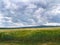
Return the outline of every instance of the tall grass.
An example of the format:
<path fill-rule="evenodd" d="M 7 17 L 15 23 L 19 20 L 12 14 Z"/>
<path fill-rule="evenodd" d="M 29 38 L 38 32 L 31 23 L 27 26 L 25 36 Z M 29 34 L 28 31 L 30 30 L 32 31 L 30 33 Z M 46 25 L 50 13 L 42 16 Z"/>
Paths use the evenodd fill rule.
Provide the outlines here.
<path fill-rule="evenodd" d="M 7 32 L 8 31 L 2 32 L 0 32 L 0 41 L 13 41 L 26 42 L 34 42 L 32 43 L 39 42 L 60 42 L 60 30 L 18 30 L 20 31 L 15 30 L 17 31 L 13 31 Z"/>

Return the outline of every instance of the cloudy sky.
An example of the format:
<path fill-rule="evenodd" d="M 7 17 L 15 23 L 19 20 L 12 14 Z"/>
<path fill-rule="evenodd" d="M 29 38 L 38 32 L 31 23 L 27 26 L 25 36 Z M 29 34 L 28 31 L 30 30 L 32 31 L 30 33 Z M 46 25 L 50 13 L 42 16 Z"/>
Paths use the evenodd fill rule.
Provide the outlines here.
<path fill-rule="evenodd" d="M 52 25 L 57 26 L 55 25 L 60 25 L 60 0 L 0 0 L 0 27 L 21 27 L 30 26 L 34 26 L 47 25 Z"/>

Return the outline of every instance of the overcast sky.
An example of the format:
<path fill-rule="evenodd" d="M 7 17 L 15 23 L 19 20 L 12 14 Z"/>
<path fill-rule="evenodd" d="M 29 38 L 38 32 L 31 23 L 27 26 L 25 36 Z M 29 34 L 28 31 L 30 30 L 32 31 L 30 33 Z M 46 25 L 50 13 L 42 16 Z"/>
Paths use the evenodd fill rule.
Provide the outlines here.
<path fill-rule="evenodd" d="M 53 26 L 57 25 L 60 25 L 60 0 L 0 0 L 0 27 L 19 27 L 32 26 L 46 25 L 55 25 Z"/>

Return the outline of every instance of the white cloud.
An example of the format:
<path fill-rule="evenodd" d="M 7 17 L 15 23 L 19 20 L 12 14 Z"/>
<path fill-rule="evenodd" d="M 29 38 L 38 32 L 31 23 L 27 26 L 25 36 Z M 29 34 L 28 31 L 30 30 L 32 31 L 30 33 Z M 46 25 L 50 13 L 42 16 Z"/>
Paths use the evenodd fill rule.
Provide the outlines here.
<path fill-rule="evenodd" d="M 40 15 L 41 17 L 41 13 L 42 13 L 46 10 L 42 8 L 38 8 L 34 13 L 36 15 Z"/>
<path fill-rule="evenodd" d="M 19 2 L 29 2 L 31 0 L 10 0 L 16 3 Z"/>
<path fill-rule="evenodd" d="M 37 6 L 33 4 L 29 4 L 27 8 L 30 8 L 28 9 L 33 8 L 37 8 Z"/>
<path fill-rule="evenodd" d="M 45 25 L 57 25 L 60 24 L 60 3 L 58 4 L 57 3 L 56 0 L 53 1 L 53 0 L 6 0 L 7 1 L 3 0 L 3 5 L 2 5 L 2 3 L 0 2 L 0 11 L 1 13 L 0 13 L 0 25 L 3 25 L 4 27 L 19 27 L 20 26 L 20 27 L 23 27 L 23 26 L 34 26 L 34 25 L 42 25 L 45 24 Z M 59 2 L 59 1 L 58 1 Z M 4 6 L 3 6 L 4 5 Z"/>
<path fill-rule="evenodd" d="M 10 8 L 11 4 L 10 0 L 5 0 L 7 1 L 3 0 L 3 2 L 6 8 Z"/>
<path fill-rule="evenodd" d="M 55 15 L 60 14 L 60 4 L 55 4 L 57 5 L 53 5 L 48 12 Z"/>
<path fill-rule="evenodd" d="M 44 24 L 42 25 L 51 26 L 60 26 L 60 23 L 46 23 L 48 24 Z"/>

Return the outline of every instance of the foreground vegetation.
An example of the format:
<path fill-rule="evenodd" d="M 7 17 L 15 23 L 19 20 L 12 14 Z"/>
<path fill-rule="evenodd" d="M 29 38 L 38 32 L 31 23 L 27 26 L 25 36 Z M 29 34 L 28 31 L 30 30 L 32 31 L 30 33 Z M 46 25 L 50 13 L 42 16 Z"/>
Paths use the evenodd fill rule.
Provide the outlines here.
<path fill-rule="evenodd" d="M 60 45 L 60 28 L 55 28 L 57 27 L 53 28 L 31 28 L 17 29 L 0 29 L 0 45 Z"/>

